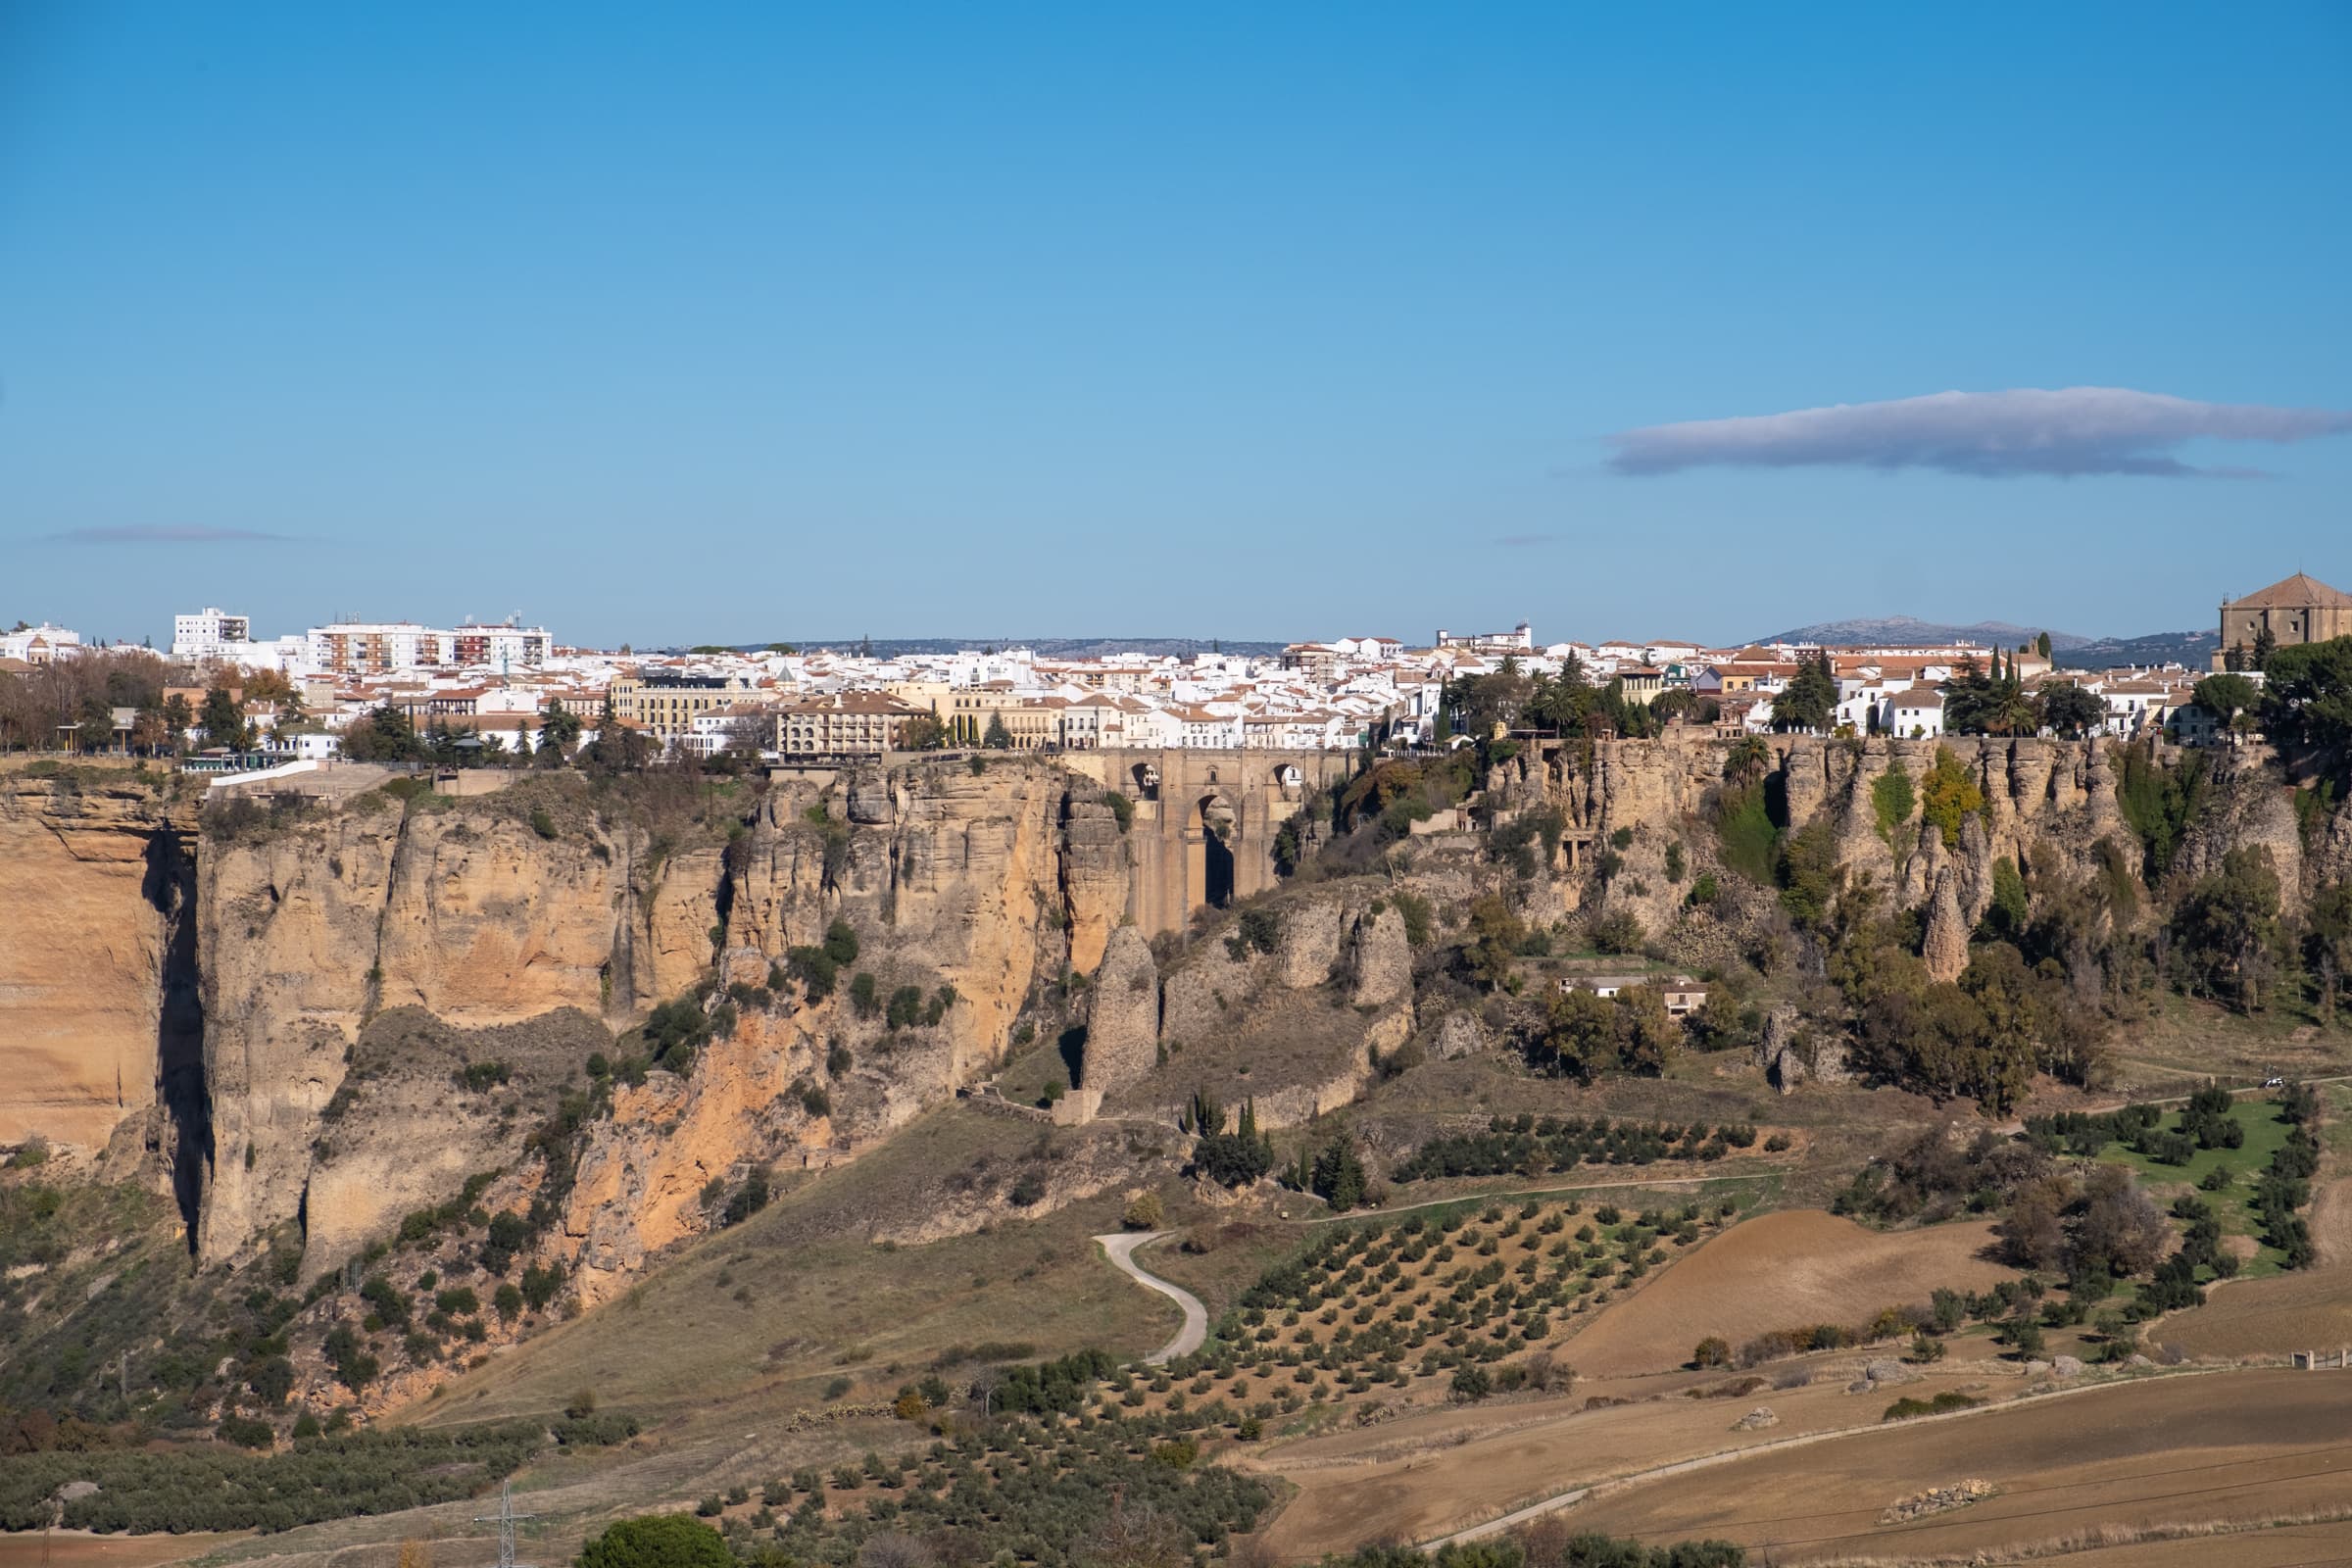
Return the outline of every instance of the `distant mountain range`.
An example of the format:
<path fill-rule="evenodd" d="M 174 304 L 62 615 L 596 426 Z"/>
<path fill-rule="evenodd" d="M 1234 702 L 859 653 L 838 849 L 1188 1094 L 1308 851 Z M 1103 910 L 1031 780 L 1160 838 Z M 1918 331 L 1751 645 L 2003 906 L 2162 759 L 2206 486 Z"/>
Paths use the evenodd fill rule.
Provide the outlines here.
<path fill-rule="evenodd" d="M 1926 621 L 1913 616 L 1862 617 L 1819 623 L 1754 639 L 1758 643 L 1787 642 L 1884 646 L 1928 645 L 1966 642 L 2012 649 L 2034 640 L 2042 629 L 1996 621 L 1958 625 Z M 2051 630 L 2054 653 L 2088 645 L 2092 639 Z"/>
<path fill-rule="evenodd" d="M 2059 651 L 2054 639 L 2053 663 L 2064 667 L 2102 668 L 2124 665 L 2157 665 L 2176 662 L 2195 671 L 2207 668 L 2220 640 L 2215 631 L 2182 631 L 2150 634 L 2132 638 L 2103 638 Z"/>
<path fill-rule="evenodd" d="M 1177 656 L 1215 652 L 1251 657 L 1279 656 L 1284 642 L 1181 638 L 976 637 L 964 638 L 781 639 L 806 652 L 827 650 L 852 654 L 868 645 L 876 658 L 951 654 L 964 650 L 1027 648 L 1046 659 L 1097 659 L 1113 655 Z M 1824 622 L 1746 640 L 1750 643 L 1791 642 L 1836 645 L 1932 645 L 1965 642 L 2012 649 L 2033 642 L 2041 630 L 1996 620 L 1957 626 L 1906 616 L 1886 616 Z M 2130 638 L 2091 638 L 2052 630 L 2053 663 L 2065 667 L 2102 668 L 2115 665 L 2178 663 L 2202 669 L 2219 640 L 2214 632 L 2164 632 Z M 745 644 L 738 650 L 754 653 L 767 644 Z"/>
<path fill-rule="evenodd" d="M 1819 623 L 1751 640 L 1757 643 L 1788 642 L 1903 646 L 1966 642 L 2011 649 L 2034 641 L 2042 629 L 1992 620 L 1964 625 L 1931 622 L 1909 616 L 1856 618 Z M 2063 667 L 2101 668 L 2116 665 L 2143 665 L 2177 662 L 2191 668 L 2203 668 L 2219 641 L 2213 631 L 2163 632 L 2128 638 L 2090 638 L 2050 629 L 2053 663 Z"/>

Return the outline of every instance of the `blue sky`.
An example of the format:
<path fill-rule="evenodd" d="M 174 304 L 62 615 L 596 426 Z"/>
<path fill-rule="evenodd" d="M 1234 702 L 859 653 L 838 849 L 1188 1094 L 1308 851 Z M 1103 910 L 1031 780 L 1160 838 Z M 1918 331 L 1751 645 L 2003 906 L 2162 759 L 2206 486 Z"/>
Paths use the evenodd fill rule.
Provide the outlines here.
<path fill-rule="evenodd" d="M 433 620 L 519 612 L 570 640 L 642 643 L 858 635 L 1401 635 L 1532 618 L 1541 634 L 1737 637 L 1829 616 L 1901 612 L 2118 634 L 2208 624 L 2216 600 L 2302 567 L 2352 588 L 2352 442 L 2339 417 L 2212 413 L 2079 436 L 2070 407 L 2022 413 L 2039 466 L 1982 457 L 1995 405 L 1964 400 L 1905 446 L 1869 411 L 1819 441 L 1768 423 L 1611 441 L 1625 431 L 1944 393 L 2097 387 L 2277 410 L 2352 411 L 2352 13 L 2341 7 L 1988 7 L 306 5 L 0 0 L 0 613 L 162 640 L 173 609 L 245 609 L 268 634 L 344 613 Z M 1769 462 L 1723 461 L 1749 437 L 1779 444 Z"/>

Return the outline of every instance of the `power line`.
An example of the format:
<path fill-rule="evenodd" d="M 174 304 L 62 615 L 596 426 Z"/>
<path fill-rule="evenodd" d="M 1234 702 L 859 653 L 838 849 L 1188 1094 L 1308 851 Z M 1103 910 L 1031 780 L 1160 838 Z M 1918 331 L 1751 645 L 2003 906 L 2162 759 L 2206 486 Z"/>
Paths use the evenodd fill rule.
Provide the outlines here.
<path fill-rule="evenodd" d="M 495 1520 L 499 1527 L 498 1568 L 528 1568 L 516 1562 L 514 1526 L 517 1520 L 532 1519 L 538 1517 L 532 1513 L 517 1514 L 513 1511 L 512 1483 L 510 1479 L 502 1485 L 501 1505 Z M 493 1516 L 475 1516 L 474 1522 L 493 1522 Z"/>

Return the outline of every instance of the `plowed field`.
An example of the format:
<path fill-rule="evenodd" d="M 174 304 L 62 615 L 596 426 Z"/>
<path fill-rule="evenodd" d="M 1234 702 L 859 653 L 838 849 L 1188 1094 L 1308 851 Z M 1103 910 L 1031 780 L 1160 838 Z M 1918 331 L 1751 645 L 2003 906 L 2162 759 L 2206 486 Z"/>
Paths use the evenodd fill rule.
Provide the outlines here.
<path fill-rule="evenodd" d="M 1709 1241 L 1638 1292 L 1608 1306 L 1558 1350 L 1586 1378 L 1619 1377 L 1671 1368 L 1686 1362 L 1702 1337 L 1721 1336 L 1734 1347 L 1768 1330 L 1824 1323 L 1859 1325 L 1888 1305 L 1925 1303 L 1936 1287 L 1983 1291 L 2012 1271 L 1978 1257 L 1990 1240 L 1990 1222 L 1951 1223 L 1914 1231 L 1881 1233 L 1817 1209 L 1764 1214 Z"/>
<path fill-rule="evenodd" d="M 1567 1511 L 1573 1525 L 1658 1542 L 1708 1536 L 1769 1550 L 1776 1564 L 1858 1557 L 1897 1562 L 1959 1553 L 2011 1551 L 2036 1543 L 2085 1539 L 2095 1531 L 2250 1521 L 2340 1506 L 2352 1475 L 2352 1374 L 2267 1370 L 2163 1378 L 2079 1395 L 2030 1400 L 1980 1415 L 1891 1427 L 1748 1457 L 1629 1488 Z M 1881 1513 L 1899 1499 L 1970 1477 L 1994 1483 L 2000 1494 L 1957 1510 L 1898 1524 L 1880 1524 Z M 2228 1538 L 2183 1560 L 2235 1561 Z"/>

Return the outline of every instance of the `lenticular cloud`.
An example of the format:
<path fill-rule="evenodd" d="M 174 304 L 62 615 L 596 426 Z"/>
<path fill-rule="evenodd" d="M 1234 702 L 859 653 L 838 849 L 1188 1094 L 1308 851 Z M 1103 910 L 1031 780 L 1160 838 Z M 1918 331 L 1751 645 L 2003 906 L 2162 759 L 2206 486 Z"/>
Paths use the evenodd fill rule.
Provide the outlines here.
<path fill-rule="evenodd" d="M 1611 436 L 1610 469 L 1627 475 L 1656 475 L 1705 466 L 1923 467 L 1978 476 L 2128 474 L 2162 477 L 2249 477 L 2255 469 L 2191 466 L 2171 454 L 2191 440 L 2289 442 L 2352 431 L 2352 413 L 2199 402 L 2127 389 L 2082 387 L 2056 390 L 2021 389 L 1987 393 L 1947 392 L 1906 399 L 1642 427 Z"/>

